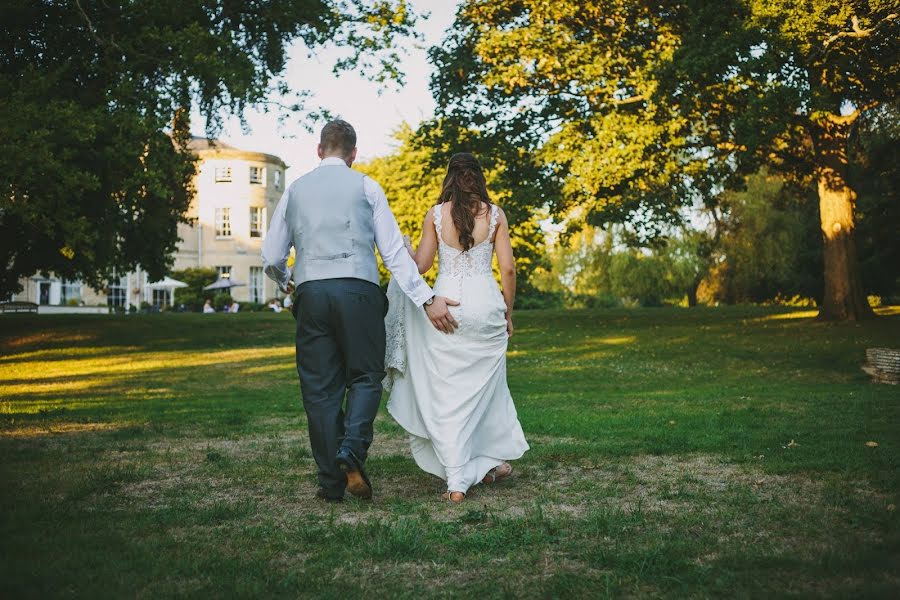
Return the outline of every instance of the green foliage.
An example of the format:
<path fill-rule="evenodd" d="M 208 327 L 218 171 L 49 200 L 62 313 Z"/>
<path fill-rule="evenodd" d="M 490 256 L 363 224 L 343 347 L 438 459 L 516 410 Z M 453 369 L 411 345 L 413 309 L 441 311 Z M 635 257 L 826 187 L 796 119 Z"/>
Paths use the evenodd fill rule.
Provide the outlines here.
<path fill-rule="evenodd" d="M 216 311 L 221 311 L 233 303 L 233 299 L 229 292 L 218 292 L 213 296 L 212 303 Z"/>
<path fill-rule="evenodd" d="M 900 109 L 894 106 L 886 106 L 871 115 L 862 125 L 856 144 L 853 148 L 854 167 L 849 176 L 859 194 L 856 203 L 856 212 L 858 216 L 857 243 L 863 280 L 867 293 L 900 300 L 900 193 Z"/>
<path fill-rule="evenodd" d="M 479 130 L 484 140 L 501 151 L 508 146 L 534 163 L 523 170 L 546 195 L 529 197 L 534 207 L 548 201 L 555 215 L 575 216 L 579 222 L 642 221 L 645 235 L 651 236 L 657 223 L 678 221 L 677 208 L 687 197 L 688 178 L 701 176 L 702 161 L 682 152 L 684 120 L 676 116 L 671 103 L 654 99 L 656 69 L 672 57 L 678 41 L 668 24 L 645 3 L 622 0 L 601 3 L 576 1 L 553 2 L 504 0 L 498 2 L 476 1 L 463 6 L 445 43 L 431 51 L 437 68 L 432 85 L 442 119 Z"/>
<path fill-rule="evenodd" d="M 437 203 L 445 171 L 433 165 L 430 151 L 426 148 L 413 145 L 410 141 L 416 133 L 405 123 L 395 135 L 398 145 L 395 151 L 387 156 L 374 159 L 367 163 L 357 163 L 353 167 L 370 176 L 382 186 L 388 199 L 392 211 L 403 234 L 410 236 L 415 248 L 421 236 L 423 222 L 427 211 Z M 379 267 L 383 283 L 389 279 L 389 273 L 379 259 Z M 428 274 L 432 280 L 436 273 L 434 270 Z"/>
<path fill-rule="evenodd" d="M 846 202 L 853 194 L 846 180 L 846 146 L 854 120 L 879 103 L 896 101 L 900 80 L 895 51 L 900 22 L 894 0 L 835 2 L 828 0 L 744 0 L 669 2 L 614 0 L 600 3 L 581 0 L 476 0 L 461 7 L 445 42 L 431 51 L 437 68 L 432 84 L 444 130 L 475 128 L 478 139 L 509 155 L 525 155 L 517 174 L 550 193 L 550 200 L 535 195 L 531 206 L 546 206 L 577 228 L 585 223 L 631 222 L 638 245 L 664 233 L 681 221 L 680 208 L 700 200 L 713 207 L 722 189 L 738 188 L 743 178 L 766 165 L 806 188 L 819 179 L 822 202 Z M 855 260 L 845 245 L 832 244 L 828 297 L 835 303 L 830 316 L 861 319 Z M 853 309 L 838 305 L 851 297 Z"/>
<path fill-rule="evenodd" d="M 398 146 L 392 154 L 354 167 L 381 183 L 402 232 L 410 236 L 415 246 L 420 238 L 426 212 L 437 203 L 446 169 L 445 165 L 439 163 L 440 157 L 452 152 L 445 148 L 434 148 L 428 144 L 434 140 L 425 137 L 433 133 L 434 123 L 426 123 L 418 133 L 405 124 L 396 134 Z M 531 282 L 534 274 L 544 262 L 543 233 L 539 226 L 540 211 L 523 211 L 510 189 L 504 186 L 507 180 L 504 163 L 495 156 L 478 156 L 484 168 L 491 200 L 503 209 L 510 223 L 511 240 L 516 259 L 518 297 L 523 298 L 536 292 Z M 467 140 L 463 138 L 455 141 L 453 152 L 467 150 Z M 379 261 L 382 281 L 388 281 L 388 272 Z M 437 276 L 434 268 L 426 277 L 431 278 Z"/>
<path fill-rule="evenodd" d="M 215 295 L 215 291 L 205 291 L 204 287 L 213 283 L 217 280 L 218 274 L 215 268 L 201 268 L 195 267 L 173 272 L 172 277 L 177 280 L 186 283 L 189 287 L 174 289 L 174 306 L 184 305 L 191 311 L 200 311 L 206 300 L 212 300 Z"/>
<path fill-rule="evenodd" d="M 635 303 L 645 306 L 661 306 L 664 302 L 677 303 L 696 286 L 705 274 L 707 266 L 699 245 L 705 234 L 688 230 L 648 248 L 632 249 L 622 242 L 629 237 L 620 227 L 608 227 L 604 230 L 588 226 L 580 231 L 557 242 L 550 252 L 551 269 L 538 280 L 541 290 L 562 295 L 568 307 L 613 307 Z"/>
<path fill-rule="evenodd" d="M 725 303 L 762 302 L 782 296 L 802 295 L 808 297 L 821 298 L 821 286 L 815 262 L 811 269 L 808 261 L 820 256 L 820 243 L 814 217 L 815 205 L 813 198 L 795 196 L 796 190 L 786 187 L 783 177 L 765 171 L 746 177 L 746 188 L 742 191 L 730 191 L 723 194 L 720 202 L 724 213 L 720 243 L 716 251 L 719 267 L 714 274 L 712 300 Z"/>
<path fill-rule="evenodd" d="M 271 96 L 290 105 L 288 86 L 282 78 L 289 45 L 298 41 L 311 50 L 327 44 L 350 50 L 334 69 L 360 68 L 377 79 L 399 76 L 392 40 L 398 35 L 412 35 L 416 18 L 402 0 L 254 0 L 243 2 L 219 2 L 151 0 L 139 3 L 116 0 L 100 3 L 46 0 L 5 4 L 0 31 L 0 261 L 0 296 L 19 289 L 18 279 L 38 271 L 83 281 L 99 289 L 115 271 L 124 272 L 140 266 L 155 280 L 169 269 L 178 240 L 176 228 L 191 200 L 195 158 L 187 149 L 190 110 L 195 107 L 206 120 L 207 133 L 213 137 L 227 114 L 242 116 L 248 106 L 267 106 Z"/>

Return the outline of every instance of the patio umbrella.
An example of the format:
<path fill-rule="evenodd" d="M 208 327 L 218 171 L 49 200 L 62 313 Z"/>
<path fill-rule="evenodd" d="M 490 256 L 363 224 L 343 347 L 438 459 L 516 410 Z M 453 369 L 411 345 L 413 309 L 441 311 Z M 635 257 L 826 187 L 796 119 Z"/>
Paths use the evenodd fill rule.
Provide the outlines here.
<path fill-rule="evenodd" d="M 150 290 L 175 290 L 173 289 L 188 287 L 188 284 L 171 278 L 167 276 L 162 280 L 148 284 Z"/>
<path fill-rule="evenodd" d="M 242 286 L 247 285 L 229 278 L 220 278 L 215 282 L 203 288 L 205 290 L 223 290 L 230 289 L 234 287 Z"/>
<path fill-rule="evenodd" d="M 174 290 L 178 288 L 183 288 L 188 287 L 188 284 L 174 279 L 167 276 L 162 280 L 148 284 L 148 288 L 151 290 L 157 290 L 166 291 L 167 301 L 160 303 L 164 306 L 170 306 L 174 304 Z M 154 305 L 156 302 L 156 298 L 154 298 Z"/>

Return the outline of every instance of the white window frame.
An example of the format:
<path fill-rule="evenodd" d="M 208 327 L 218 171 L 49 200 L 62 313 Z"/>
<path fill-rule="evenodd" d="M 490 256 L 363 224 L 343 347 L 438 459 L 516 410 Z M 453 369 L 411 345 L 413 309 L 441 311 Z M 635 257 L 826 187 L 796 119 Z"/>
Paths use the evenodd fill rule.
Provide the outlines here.
<path fill-rule="evenodd" d="M 222 166 L 214 168 L 214 179 L 216 183 L 232 182 L 232 168 L 229 166 Z"/>
<path fill-rule="evenodd" d="M 264 236 L 267 212 L 265 206 L 252 206 L 248 209 L 250 210 L 249 219 L 249 237 L 252 238 L 262 239 Z M 256 224 L 258 229 L 254 231 L 254 218 L 255 214 L 259 217 Z"/>
<path fill-rule="evenodd" d="M 275 189 L 281 189 L 281 177 L 282 173 L 280 169 L 275 169 L 273 175 L 274 181 L 274 185 Z"/>
<path fill-rule="evenodd" d="M 76 299 L 80 302 L 82 299 L 82 283 L 78 280 L 68 280 L 62 279 L 60 282 L 60 304 L 67 304 L 70 299 Z M 71 293 L 71 297 L 67 291 L 67 290 Z"/>
<path fill-rule="evenodd" d="M 215 207 L 215 235 L 217 239 L 228 239 L 232 238 L 232 231 L 230 215 L 230 207 Z"/>
<path fill-rule="evenodd" d="M 232 271 L 232 265 L 220 265 L 215 267 L 217 271 L 219 279 L 230 279 Z"/>
<path fill-rule="evenodd" d="M 129 304 L 128 299 L 128 280 L 127 276 L 117 278 L 113 278 L 108 281 L 107 305 L 111 307 L 116 307 L 120 306 L 127 309 Z M 120 291 L 122 294 L 115 293 Z"/>
<path fill-rule="evenodd" d="M 250 302 L 261 303 L 264 301 L 264 287 L 263 268 L 258 266 L 250 266 L 249 272 Z"/>
<path fill-rule="evenodd" d="M 249 183 L 252 185 L 265 185 L 265 167 L 255 166 L 249 166 Z M 257 173 L 257 177 L 254 177 L 254 173 Z"/>

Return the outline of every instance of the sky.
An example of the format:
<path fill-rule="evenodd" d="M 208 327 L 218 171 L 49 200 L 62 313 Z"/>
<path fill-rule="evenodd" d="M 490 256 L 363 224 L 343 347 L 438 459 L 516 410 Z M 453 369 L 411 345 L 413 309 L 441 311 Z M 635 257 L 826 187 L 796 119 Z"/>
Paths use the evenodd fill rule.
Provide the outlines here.
<path fill-rule="evenodd" d="M 336 77 L 331 70 L 336 59 L 344 53 L 337 49 L 319 50 L 314 57 L 307 57 L 307 48 L 300 43 L 291 47 L 285 77 L 294 90 L 307 89 L 314 95 L 305 102 L 310 109 L 322 107 L 350 122 L 357 131 L 358 162 L 391 153 L 396 144 L 391 134 L 404 122 L 414 126 L 433 115 L 435 105 L 428 88 L 431 68 L 427 61 L 427 49 L 441 41 L 444 31 L 451 26 L 458 2 L 454 0 L 409 0 L 417 14 L 429 13 L 428 18 L 420 19 L 416 29 L 424 36 L 421 41 L 403 40 L 399 45 L 407 51 L 400 66 L 406 77 L 403 87 L 393 83 L 383 85 L 369 81 L 356 72 L 348 72 Z M 237 148 L 277 155 L 289 165 L 288 180 L 298 177 L 318 164 L 316 152 L 320 123 L 312 134 L 307 132 L 300 123 L 302 115 L 279 124 L 277 114 L 248 110 L 245 115 L 250 131 L 243 132 L 238 118 L 227 119 L 219 139 Z M 194 135 L 203 136 L 204 121 L 195 116 L 192 121 Z"/>

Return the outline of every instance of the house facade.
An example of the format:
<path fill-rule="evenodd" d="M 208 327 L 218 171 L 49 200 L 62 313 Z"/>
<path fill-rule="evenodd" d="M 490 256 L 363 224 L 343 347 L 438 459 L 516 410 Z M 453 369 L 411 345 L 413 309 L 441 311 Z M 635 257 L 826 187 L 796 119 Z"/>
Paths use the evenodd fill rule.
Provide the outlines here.
<path fill-rule="evenodd" d="M 245 285 L 231 288 L 231 295 L 239 302 L 262 302 L 281 295 L 275 284 L 264 275 L 261 257 L 261 248 L 270 218 L 285 188 L 286 164 L 278 156 L 242 150 L 203 138 L 194 138 L 190 146 L 199 158 L 197 174 L 194 181 L 195 195 L 187 212 L 190 224 L 178 224 L 179 243 L 174 258 L 173 271 L 194 267 L 215 268 L 221 277 L 227 277 Z M 94 290 L 80 282 L 36 275 L 22 280 L 23 290 L 12 299 L 47 305 L 83 304 L 88 306 L 105 305 L 127 309 L 132 305 L 138 308 L 143 302 L 163 308 L 171 305 L 173 298 L 172 289 L 155 289 L 146 272 L 138 270 L 110 280 L 105 290 Z"/>

